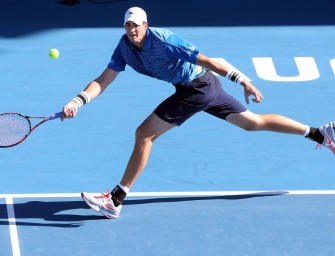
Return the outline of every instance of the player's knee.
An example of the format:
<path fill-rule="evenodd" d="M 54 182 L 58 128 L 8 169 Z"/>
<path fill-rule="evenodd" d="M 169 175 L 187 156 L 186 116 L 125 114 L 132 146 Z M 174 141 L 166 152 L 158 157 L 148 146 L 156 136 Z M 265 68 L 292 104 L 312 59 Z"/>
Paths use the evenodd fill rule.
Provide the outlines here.
<path fill-rule="evenodd" d="M 137 141 L 142 140 L 145 138 L 145 132 L 143 128 L 144 127 L 139 126 L 136 130 L 135 133 L 135 137 Z"/>
<path fill-rule="evenodd" d="M 264 120 L 263 115 L 255 114 L 253 114 L 252 118 L 247 119 L 248 121 L 244 123 L 242 128 L 247 131 L 257 131 L 264 130 L 264 126 L 266 125 L 266 121 Z"/>
<path fill-rule="evenodd" d="M 141 126 L 138 127 L 135 132 L 135 137 L 137 142 L 140 142 L 153 141 L 150 135 L 150 134 L 146 128 L 146 127 L 141 125 Z"/>
<path fill-rule="evenodd" d="M 245 130 L 246 131 L 257 131 L 261 130 L 262 125 L 261 124 L 260 122 L 255 121 L 251 121 L 249 122 L 244 124 L 241 128 Z"/>
<path fill-rule="evenodd" d="M 257 129 L 256 130 L 254 125 L 248 125 L 241 128 L 244 129 L 244 130 L 249 132 L 252 131 L 256 131 Z"/>

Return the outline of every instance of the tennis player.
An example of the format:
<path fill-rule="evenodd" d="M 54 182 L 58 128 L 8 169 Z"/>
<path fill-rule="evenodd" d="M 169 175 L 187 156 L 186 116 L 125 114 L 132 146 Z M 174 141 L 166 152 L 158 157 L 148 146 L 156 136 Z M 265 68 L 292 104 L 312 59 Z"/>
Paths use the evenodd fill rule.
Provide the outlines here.
<path fill-rule="evenodd" d="M 135 143 L 133 151 L 120 183 L 110 192 L 102 193 L 100 197 L 83 192 L 82 197 L 91 208 L 100 212 L 108 218 L 117 218 L 120 213 L 123 201 L 133 184 L 145 167 L 154 141 L 161 135 L 174 127 L 179 126 L 194 114 L 204 111 L 248 131 L 258 131 L 262 130 L 300 135 L 328 148 L 335 154 L 335 122 L 331 122 L 318 128 L 311 127 L 281 115 L 273 114 L 257 114 L 252 112 L 233 97 L 223 90 L 220 81 L 213 73 L 214 72 L 240 85 L 244 92 L 246 103 L 249 104 L 249 97 L 256 103 L 261 103 L 263 96 L 259 90 L 239 73 L 209 58 L 199 51 L 194 45 L 167 29 L 148 27 L 147 15 L 143 9 L 136 7 L 132 7 L 126 11 L 124 19 L 125 34 L 121 38 L 115 50 L 107 67 L 98 78 L 89 83 L 87 87 L 76 97 L 63 107 L 63 115 L 62 120 L 75 117 L 79 108 L 101 94 L 120 72 L 124 71 L 127 64 L 139 73 L 171 83 L 176 89 L 175 93 L 163 101 L 143 122 L 137 129 Z"/>

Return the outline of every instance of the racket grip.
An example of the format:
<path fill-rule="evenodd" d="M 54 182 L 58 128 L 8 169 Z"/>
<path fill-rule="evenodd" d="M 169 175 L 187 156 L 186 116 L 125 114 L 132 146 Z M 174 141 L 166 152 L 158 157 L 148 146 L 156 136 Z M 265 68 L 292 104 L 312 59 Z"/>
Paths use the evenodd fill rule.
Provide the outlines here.
<path fill-rule="evenodd" d="M 52 120 L 60 118 L 63 114 L 63 112 L 59 112 L 57 113 L 56 113 L 50 116 L 46 117 L 45 118 L 46 122 L 48 120 Z"/>

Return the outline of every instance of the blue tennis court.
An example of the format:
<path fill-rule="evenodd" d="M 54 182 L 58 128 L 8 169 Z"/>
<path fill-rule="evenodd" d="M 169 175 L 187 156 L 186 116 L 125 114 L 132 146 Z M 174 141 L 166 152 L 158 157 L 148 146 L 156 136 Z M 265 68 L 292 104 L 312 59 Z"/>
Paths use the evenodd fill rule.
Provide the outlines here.
<path fill-rule="evenodd" d="M 135 130 L 160 102 L 175 90 L 172 85 L 138 74 L 127 66 L 126 71 L 96 100 L 81 108 L 75 120 L 51 121 L 37 129 L 23 144 L 0 151 L 0 241 L 1 255 L 100 255 L 252 255 L 294 256 L 299 255 L 334 255 L 335 233 L 335 188 L 334 155 L 325 148 L 316 151 L 314 143 L 299 136 L 260 132 L 247 132 L 204 113 L 200 113 L 181 126 L 166 133 L 155 142 L 148 165 L 127 196 L 120 218 L 109 221 L 87 207 L 80 197 L 80 191 L 96 193 L 113 188 L 120 180 L 133 148 Z M 120 1 L 110 4 L 97 4 L 82 0 L 78 6 L 67 6 L 51 0 L 16 3 L 8 0 L 0 0 L 0 77 L 1 89 L 0 112 L 17 112 L 33 116 L 42 116 L 61 111 L 63 106 L 104 70 L 123 31 L 122 21 L 125 10 L 132 6 L 141 6 L 147 11 L 150 26 L 166 27 L 193 43 L 205 54 L 220 61 L 227 62 L 242 72 L 260 89 L 264 96 L 262 104 L 249 103 L 249 109 L 257 113 L 278 113 L 317 127 L 335 119 L 333 112 L 333 96 L 335 76 L 335 19 L 332 13 L 335 3 L 328 0 L 317 6 L 311 1 L 287 1 L 269 6 L 265 0 L 253 5 L 240 0 L 236 4 L 240 11 L 239 17 L 226 10 L 227 2 L 216 0 L 207 1 L 205 6 L 196 6 L 189 1 L 177 2 Z M 243 89 L 224 78 L 220 78 L 225 90 L 244 103 Z M 60 50 L 60 57 L 55 61 L 47 55 L 52 47 Z M 283 8 L 289 4 L 292 8 Z"/>

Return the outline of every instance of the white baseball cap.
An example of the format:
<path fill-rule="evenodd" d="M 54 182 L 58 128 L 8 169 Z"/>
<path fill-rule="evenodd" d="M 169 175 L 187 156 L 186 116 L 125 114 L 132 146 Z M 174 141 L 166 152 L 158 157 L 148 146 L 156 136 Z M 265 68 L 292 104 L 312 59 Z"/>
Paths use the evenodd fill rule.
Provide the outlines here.
<path fill-rule="evenodd" d="M 124 22 L 124 26 L 126 22 L 131 21 L 138 25 L 140 25 L 143 21 L 147 23 L 147 17 L 146 12 L 142 9 L 138 7 L 133 7 L 129 9 L 128 9 L 126 13 L 125 12 Z"/>

